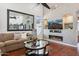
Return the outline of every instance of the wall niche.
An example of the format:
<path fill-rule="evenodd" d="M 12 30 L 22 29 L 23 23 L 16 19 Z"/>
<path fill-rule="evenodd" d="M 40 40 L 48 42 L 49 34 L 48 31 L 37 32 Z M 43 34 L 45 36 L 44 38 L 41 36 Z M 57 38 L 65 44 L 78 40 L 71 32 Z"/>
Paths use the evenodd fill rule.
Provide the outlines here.
<path fill-rule="evenodd" d="M 68 13 L 64 15 L 63 18 L 63 28 L 66 29 L 73 29 L 73 14 Z"/>

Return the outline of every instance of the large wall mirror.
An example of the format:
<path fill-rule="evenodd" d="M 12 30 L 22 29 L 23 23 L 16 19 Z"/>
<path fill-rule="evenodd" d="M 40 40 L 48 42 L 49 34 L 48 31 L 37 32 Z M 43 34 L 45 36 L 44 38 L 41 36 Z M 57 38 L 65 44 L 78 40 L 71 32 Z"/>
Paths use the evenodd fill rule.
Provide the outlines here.
<path fill-rule="evenodd" d="M 7 30 L 10 31 L 31 31 L 34 27 L 34 16 L 32 15 L 20 12 L 8 9 L 7 10 Z"/>

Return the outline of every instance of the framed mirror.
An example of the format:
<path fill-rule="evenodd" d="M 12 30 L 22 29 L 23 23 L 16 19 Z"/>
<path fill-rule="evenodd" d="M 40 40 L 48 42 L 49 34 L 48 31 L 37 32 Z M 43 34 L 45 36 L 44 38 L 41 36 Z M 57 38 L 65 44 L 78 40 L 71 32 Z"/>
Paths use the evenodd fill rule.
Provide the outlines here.
<path fill-rule="evenodd" d="M 34 15 L 29 14 L 20 12 L 19 11 L 15 11 L 13 10 L 7 9 L 7 31 L 32 31 L 32 30 L 34 27 Z"/>

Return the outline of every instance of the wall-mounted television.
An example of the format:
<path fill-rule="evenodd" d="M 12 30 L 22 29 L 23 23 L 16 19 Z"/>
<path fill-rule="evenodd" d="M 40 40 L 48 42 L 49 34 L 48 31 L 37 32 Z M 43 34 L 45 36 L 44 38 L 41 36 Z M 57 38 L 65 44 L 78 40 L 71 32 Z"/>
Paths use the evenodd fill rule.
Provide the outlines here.
<path fill-rule="evenodd" d="M 51 19 L 49 20 L 48 21 L 48 29 L 63 29 L 63 23 L 62 19 L 54 19 L 56 20 L 52 19 L 54 20 Z"/>

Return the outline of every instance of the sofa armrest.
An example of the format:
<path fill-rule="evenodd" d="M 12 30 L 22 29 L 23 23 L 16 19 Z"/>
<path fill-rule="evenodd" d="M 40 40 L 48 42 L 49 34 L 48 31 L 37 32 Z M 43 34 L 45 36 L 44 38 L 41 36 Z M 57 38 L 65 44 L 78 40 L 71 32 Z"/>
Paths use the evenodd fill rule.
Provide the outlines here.
<path fill-rule="evenodd" d="M 5 46 L 5 43 L 4 42 L 0 42 L 0 48 Z"/>

